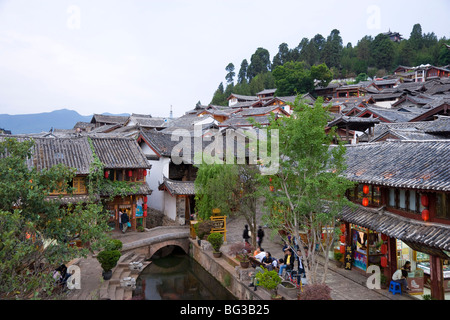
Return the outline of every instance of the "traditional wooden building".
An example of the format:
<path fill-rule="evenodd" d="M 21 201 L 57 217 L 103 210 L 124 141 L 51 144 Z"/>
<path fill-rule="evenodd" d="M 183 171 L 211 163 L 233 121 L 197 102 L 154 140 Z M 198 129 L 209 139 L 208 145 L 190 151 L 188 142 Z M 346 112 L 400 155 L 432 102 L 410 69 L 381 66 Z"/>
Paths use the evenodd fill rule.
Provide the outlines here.
<path fill-rule="evenodd" d="M 122 191 L 120 195 L 115 195 L 111 200 L 112 193 L 108 190 L 103 191 L 100 196 L 106 199 L 106 204 L 111 214 L 111 223 L 118 227 L 119 210 L 127 213 L 130 219 L 132 230 L 136 230 L 136 227 L 140 225 L 145 226 L 145 219 L 147 216 L 147 198 L 152 192 L 146 182 L 145 178 L 151 166 L 148 162 L 144 154 L 134 138 L 101 138 L 91 137 L 93 148 L 95 153 L 104 166 L 104 176 L 111 181 L 124 182 L 130 185 L 127 191 Z"/>
<path fill-rule="evenodd" d="M 146 215 L 143 206 L 143 201 L 151 192 L 144 179 L 147 171 L 151 167 L 147 162 L 145 156 L 134 139 L 118 138 L 101 138 L 81 136 L 68 138 L 46 138 L 26 137 L 35 141 L 29 165 L 34 167 L 38 170 L 43 170 L 59 164 L 75 169 L 75 176 L 69 185 L 74 189 L 70 195 L 67 190 L 50 193 L 50 199 L 57 200 L 63 205 L 87 202 L 92 195 L 96 201 L 102 200 L 111 213 L 110 225 L 118 228 L 118 213 L 119 209 L 129 214 L 132 225 L 131 229 L 135 230 L 137 225 L 142 224 Z M 104 167 L 105 173 L 104 178 L 113 181 L 123 181 L 130 184 L 130 188 L 124 188 L 120 195 L 111 198 L 115 191 L 107 188 L 95 194 L 90 195 L 87 186 L 87 178 L 97 156 Z"/>
<path fill-rule="evenodd" d="M 347 197 L 357 204 L 356 208 L 345 208 L 340 215 L 345 236 L 341 245 L 351 246 L 353 258 L 352 263 L 354 268 L 365 272 L 370 265 L 375 264 L 381 266 L 385 275 L 390 280 L 394 272 L 407 261 L 412 261 L 412 270 L 409 277 L 411 294 L 423 294 L 427 289 L 435 299 L 444 299 L 446 292 L 450 292 L 450 177 L 447 170 L 450 157 L 450 140 L 425 141 L 392 141 L 377 143 L 371 143 L 348 146 L 346 155 L 347 163 L 346 177 L 356 183 L 355 189 L 348 191 Z"/>

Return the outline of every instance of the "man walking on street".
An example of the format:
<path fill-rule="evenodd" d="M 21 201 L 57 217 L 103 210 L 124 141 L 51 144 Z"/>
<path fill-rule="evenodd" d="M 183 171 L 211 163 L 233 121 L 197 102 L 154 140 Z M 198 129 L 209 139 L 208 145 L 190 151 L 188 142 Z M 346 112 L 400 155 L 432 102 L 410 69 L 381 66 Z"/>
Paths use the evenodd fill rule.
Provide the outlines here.
<path fill-rule="evenodd" d="M 264 231 L 261 226 L 258 227 L 257 236 L 257 243 L 258 247 L 262 248 L 261 247 L 261 243 L 262 244 L 265 233 L 264 235 Z"/>

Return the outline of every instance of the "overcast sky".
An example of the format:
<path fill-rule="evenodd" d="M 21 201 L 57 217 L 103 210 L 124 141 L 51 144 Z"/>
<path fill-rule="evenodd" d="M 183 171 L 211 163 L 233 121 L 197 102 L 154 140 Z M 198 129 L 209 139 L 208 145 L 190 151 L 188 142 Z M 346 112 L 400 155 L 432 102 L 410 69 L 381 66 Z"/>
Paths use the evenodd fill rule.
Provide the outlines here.
<path fill-rule="evenodd" d="M 237 71 L 243 58 L 248 60 L 258 47 L 266 48 L 272 56 L 277 53 L 279 44 L 286 42 L 290 48 L 296 47 L 303 37 L 311 38 L 319 32 L 326 38 L 334 28 L 340 30 L 344 45 L 350 42 L 354 45 L 365 35 L 373 36 L 389 30 L 401 32 L 408 39 L 414 23 L 420 23 L 424 33 L 433 32 L 439 37 L 450 38 L 450 29 L 447 16 L 450 11 L 450 0 L 420 1 L 386 1 L 382 0 L 362 1 L 336 1 L 332 0 L 310 1 L 279 0 L 275 1 L 257 0 L 144 0 L 127 1 L 79 0 L 0 0 L 0 113 L 15 114 L 46 112 L 64 108 L 75 110 L 83 115 L 106 112 L 115 113 L 139 113 L 165 117 L 169 115 L 172 104 L 174 116 L 180 116 L 194 107 L 197 101 L 208 105 L 219 83 L 225 80 L 225 66 L 232 61 Z"/>

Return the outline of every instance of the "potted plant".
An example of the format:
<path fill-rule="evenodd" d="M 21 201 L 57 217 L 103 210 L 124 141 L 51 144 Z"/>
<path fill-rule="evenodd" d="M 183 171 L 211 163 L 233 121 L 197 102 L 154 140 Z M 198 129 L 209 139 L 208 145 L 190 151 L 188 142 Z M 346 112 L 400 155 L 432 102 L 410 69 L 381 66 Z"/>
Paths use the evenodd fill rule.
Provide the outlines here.
<path fill-rule="evenodd" d="M 335 251 L 334 254 L 334 260 L 335 258 L 336 265 L 338 268 L 342 268 L 344 263 L 343 264 L 343 260 L 342 260 L 344 256 L 341 252 L 337 251 Z"/>
<path fill-rule="evenodd" d="M 198 238 L 197 240 L 200 247 L 201 243 L 201 239 L 202 240 L 210 233 L 212 226 L 212 221 L 201 221 L 194 225 L 194 229 Z"/>
<path fill-rule="evenodd" d="M 120 258 L 121 254 L 119 250 L 104 250 L 100 252 L 99 252 L 97 256 L 97 260 L 98 260 L 103 270 L 102 275 L 104 280 L 108 280 L 111 279 L 112 275 L 112 269 L 116 266 L 118 261 Z"/>
<path fill-rule="evenodd" d="M 242 268 L 248 268 L 250 263 L 249 256 L 253 249 L 251 245 L 247 243 L 242 242 L 238 242 L 231 245 L 228 252 L 230 255 L 234 255 L 237 260 L 239 261 Z"/>
<path fill-rule="evenodd" d="M 269 271 L 267 269 L 263 268 L 263 270 L 265 271 L 256 273 L 255 277 L 257 280 L 259 285 L 270 291 L 272 293 L 271 296 L 273 300 L 280 300 L 283 298 L 278 294 L 277 290 L 278 286 L 282 281 L 282 279 L 275 270 Z"/>
<path fill-rule="evenodd" d="M 220 233 L 212 233 L 208 236 L 207 240 L 211 245 L 213 249 L 213 256 L 217 258 L 221 256 L 221 254 L 220 249 L 223 244 L 223 235 Z"/>

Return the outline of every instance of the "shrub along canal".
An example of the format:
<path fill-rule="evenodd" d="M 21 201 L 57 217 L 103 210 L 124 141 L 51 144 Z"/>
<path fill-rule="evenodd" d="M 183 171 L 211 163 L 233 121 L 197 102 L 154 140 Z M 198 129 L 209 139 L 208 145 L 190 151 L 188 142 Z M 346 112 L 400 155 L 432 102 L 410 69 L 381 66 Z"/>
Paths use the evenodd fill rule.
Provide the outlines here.
<path fill-rule="evenodd" d="M 180 251 L 175 248 L 173 252 L 167 256 L 152 259 L 152 263 L 145 268 L 138 277 L 133 295 L 133 299 L 156 300 L 237 300 L 221 283 L 205 270 L 202 266 L 189 256 Z"/>

